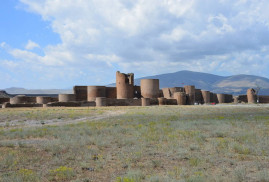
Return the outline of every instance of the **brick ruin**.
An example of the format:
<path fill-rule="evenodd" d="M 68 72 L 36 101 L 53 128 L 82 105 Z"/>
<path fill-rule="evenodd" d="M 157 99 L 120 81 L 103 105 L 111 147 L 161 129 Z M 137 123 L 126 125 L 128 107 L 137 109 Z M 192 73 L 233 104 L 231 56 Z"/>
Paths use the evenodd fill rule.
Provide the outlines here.
<path fill-rule="evenodd" d="M 0 98 L 0 104 L 2 108 L 23 107 L 86 107 L 119 106 L 138 106 L 161 105 L 187 105 L 210 104 L 239 103 L 269 103 L 269 96 L 257 96 L 255 89 L 248 89 L 246 95 L 233 96 L 229 94 L 213 93 L 209 91 L 198 89 L 193 85 L 187 85 L 183 87 L 162 88 L 160 91 L 159 83 L 159 79 L 142 79 L 140 86 L 134 86 L 134 74 L 132 73 L 125 74 L 118 71 L 116 73 L 116 87 L 96 86 L 73 86 L 73 94 L 59 94 L 58 98 L 45 96 L 29 97 L 21 94 L 11 98 Z"/>

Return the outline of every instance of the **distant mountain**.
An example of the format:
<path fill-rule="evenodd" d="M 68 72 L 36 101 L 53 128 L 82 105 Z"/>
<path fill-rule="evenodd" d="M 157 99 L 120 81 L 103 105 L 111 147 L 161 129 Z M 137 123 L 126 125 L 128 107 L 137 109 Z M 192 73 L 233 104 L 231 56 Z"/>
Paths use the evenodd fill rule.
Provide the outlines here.
<path fill-rule="evenodd" d="M 4 89 L 7 93 L 12 94 L 27 94 L 25 95 L 32 94 L 41 94 L 39 95 L 46 94 L 57 94 L 72 93 L 72 90 L 70 89 L 28 89 L 22 88 L 13 87 Z"/>
<path fill-rule="evenodd" d="M 211 91 L 215 93 L 227 93 L 237 95 L 242 94 L 246 94 L 247 88 L 256 88 L 257 86 L 261 87 L 259 95 L 269 95 L 269 79 L 267 78 L 251 75 L 244 75 L 224 76 L 220 76 L 212 74 L 198 72 L 186 71 L 180 71 L 178 72 L 151 76 L 135 79 L 135 85 L 140 85 L 140 79 L 160 79 L 160 88 L 173 87 L 182 87 L 185 85 L 195 85 L 195 87 L 200 89 L 207 90 Z"/>
<path fill-rule="evenodd" d="M 6 92 L 7 91 L 1 90 L 0 90 L 0 98 L 8 98 L 13 97 Z"/>
<path fill-rule="evenodd" d="M 269 79 L 267 78 L 251 75 L 244 75 L 224 76 L 220 76 L 212 74 L 198 72 L 188 71 L 179 71 L 179 72 L 163 74 L 135 79 L 135 85 L 140 85 L 140 79 L 160 79 L 160 88 L 173 87 L 182 87 L 185 85 L 195 85 L 195 87 L 200 89 L 207 90 L 211 91 L 215 93 L 227 93 L 235 95 L 246 94 L 247 88 L 256 88 L 257 86 L 262 87 L 258 95 L 269 95 Z M 9 94 L 40 94 L 38 95 L 49 94 L 72 93 L 72 89 L 32 89 L 16 88 L 15 87 L 11 88 L 3 89 Z M 109 86 L 115 86 L 115 83 L 108 85 Z"/>

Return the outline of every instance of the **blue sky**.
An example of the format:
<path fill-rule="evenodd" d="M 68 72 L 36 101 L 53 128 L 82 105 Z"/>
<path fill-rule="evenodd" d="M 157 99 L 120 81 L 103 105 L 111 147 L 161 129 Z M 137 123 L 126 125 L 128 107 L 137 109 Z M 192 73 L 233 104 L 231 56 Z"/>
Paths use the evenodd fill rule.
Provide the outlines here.
<path fill-rule="evenodd" d="M 118 70 L 122 72 L 134 72 L 136 78 L 146 76 L 185 70 L 205 72 L 221 75 L 250 74 L 269 77 L 269 0 L 263 0 L 176 0 L 91 0 L 87 1 L 79 0 L 75 1 L 69 0 L 2 0 L 0 7 L 0 89 L 11 87 L 38 88 L 69 88 L 74 85 L 104 85 L 115 81 L 115 72 Z"/>

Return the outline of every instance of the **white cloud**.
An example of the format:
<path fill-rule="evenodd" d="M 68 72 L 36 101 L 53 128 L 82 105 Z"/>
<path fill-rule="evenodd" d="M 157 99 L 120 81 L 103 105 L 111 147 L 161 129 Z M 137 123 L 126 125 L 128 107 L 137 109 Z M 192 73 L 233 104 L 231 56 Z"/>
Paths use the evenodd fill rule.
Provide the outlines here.
<path fill-rule="evenodd" d="M 19 50 L 15 48 L 9 50 L 10 54 L 15 58 L 30 64 L 34 71 L 38 66 L 56 73 L 65 70 L 65 74 L 74 75 L 73 73 L 83 73 L 87 75 L 90 72 L 100 76 L 106 80 L 114 76 L 114 72 L 117 68 L 122 71 L 133 72 L 140 76 L 190 69 L 194 71 L 217 72 L 226 72 L 231 74 L 242 73 L 265 74 L 258 70 L 259 65 L 261 70 L 265 70 L 268 58 L 265 50 L 269 45 L 269 15 L 268 11 L 269 5 L 268 0 L 262 0 L 258 2 L 254 0 L 243 0 L 239 1 L 229 0 L 159 0 L 91 0 L 87 1 L 79 0 L 75 2 L 71 0 L 62 1 L 40 0 L 19 0 L 27 6 L 29 11 L 39 14 L 44 20 L 49 21 L 54 32 L 58 33 L 62 42 L 57 45 L 51 45 L 42 49 L 43 55 L 31 52 L 32 49 L 39 47 L 37 43 L 29 41 L 25 50 Z M 1 47 L 6 46 L 5 43 L 1 43 Z"/>
<path fill-rule="evenodd" d="M 30 50 L 31 50 L 35 48 L 40 48 L 40 46 L 36 43 L 30 40 L 28 40 L 28 42 L 25 47 L 25 49 Z"/>
<path fill-rule="evenodd" d="M 1 60 L 0 63 L 0 65 L 4 67 L 4 68 L 8 68 L 12 69 L 17 67 L 19 64 L 14 61 L 6 60 Z"/>

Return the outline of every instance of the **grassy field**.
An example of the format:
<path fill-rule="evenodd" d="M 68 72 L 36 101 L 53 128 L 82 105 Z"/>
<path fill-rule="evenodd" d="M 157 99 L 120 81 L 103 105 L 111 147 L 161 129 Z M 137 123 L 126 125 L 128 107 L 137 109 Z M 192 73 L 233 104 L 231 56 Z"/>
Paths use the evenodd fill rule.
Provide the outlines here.
<path fill-rule="evenodd" d="M 188 182 L 209 181 L 256 181 L 265 182 L 269 181 L 269 106 L 258 106 L 254 105 L 236 106 L 184 106 L 120 107 L 92 108 L 68 108 L 0 109 L 0 181 L 16 182 L 21 181 L 72 181 L 93 182 L 171 182 L 184 181 Z"/>

